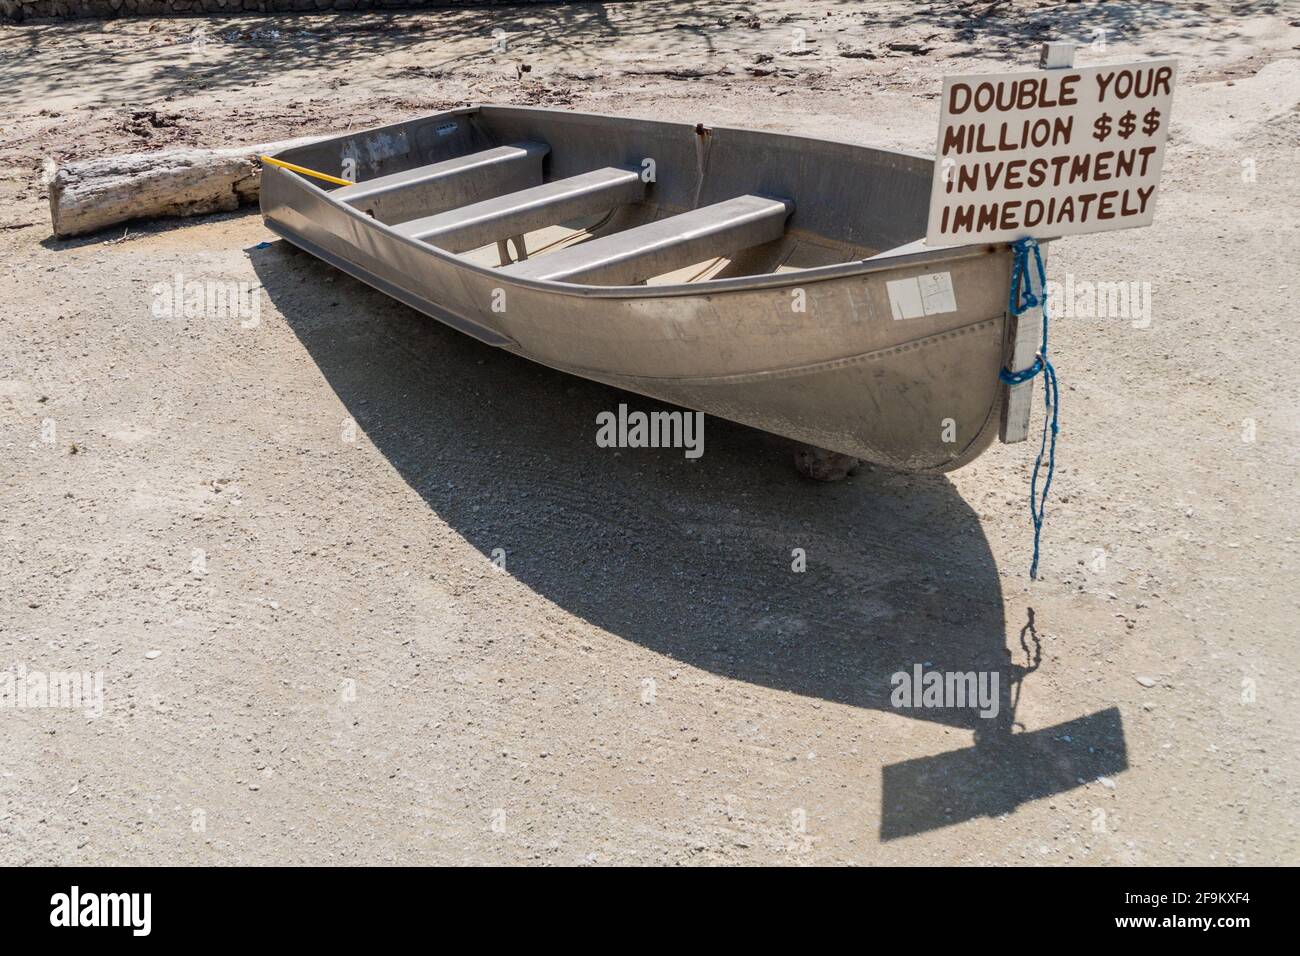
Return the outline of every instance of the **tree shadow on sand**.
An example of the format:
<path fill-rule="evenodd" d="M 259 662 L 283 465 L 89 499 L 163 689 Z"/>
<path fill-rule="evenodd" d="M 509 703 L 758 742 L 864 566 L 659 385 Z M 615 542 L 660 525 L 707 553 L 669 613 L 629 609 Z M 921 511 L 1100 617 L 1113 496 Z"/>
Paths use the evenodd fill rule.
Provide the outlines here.
<path fill-rule="evenodd" d="M 1021 633 L 1015 659 L 1008 650 L 999 576 L 977 517 L 947 479 L 869 470 L 838 484 L 820 485 L 798 478 L 790 464 L 793 442 L 719 419 L 707 419 L 704 457 L 689 462 L 679 450 L 612 450 L 595 446 L 596 414 L 626 402 L 631 408 L 662 409 L 660 403 L 551 370 L 461 335 L 336 272 L 282 240 L 248 251 L 262 286 L 366 436 L 432 509 L 486 557 L 503 548 L 509 574 L 568 612 L 675 661 L 751 683 L 836 703 L 903 714 L 975 732 L 975 747 L 887 766 L 884 771 L 880 836 L 887 840 L 1013 809 L 1021 803 L 1126 769 L 1126 753 L 1119 713 L 1113 709 L 1033 733 L 1013 733 L 1017 688 L 1041 658 L 1032 621 Z M 892 677 L 919 664 L 926 670 L 998 674 L 998 717 L 981 719 L 975 707 L 900 710 L 891 703 Z M 806 551 L 807 571 L 794 572 L 795 548 Z M 318 289 L 332 276 L 331 296 L 323 301 Z"/>
<path fill-rule="evenodd" d="M 434 93 L 439 76 L 460 72 L 509 71 L 515 63 L 538 60 L 561 72 L 622 71 L 620 61 L 607 59 L 610 52 L 636 43 L 645 62 L 662 68 L 671 56 L 694 57 L 697 69 L 713 53 L 745 46 L 758 37 L 766 51 L 782 55 L 796 26 L 826 47 L 823 66 L 837 57 L 817 15 L 753 10 L 726 0 L 630 0 L 622 3 L 565 3 L 303 14 L 213 16 L 175 19 L 183 26 L 153 34 L 96 20 L 32 22 L 11 30 L 0 61 L 0 83 L 21 90 L 30 101 L 65 91 L 70 79 L 67 59 L 40 55 L 42 48 L 53 45 L 88 54 L 75 67 L 75 82 L 87 88 L 104 88 L 105 104 L 138 103 L 205 90 L 236 89 L 282 82 L 286 75 L 311 67 L 345 80 L 365 73 L 386 56 L 400 54 L 420 60 L 401 72 L 430 79 Z M 884 57 L 910 58 L 883 45 L 907 30 L 919 57 L 933 38 L 965 43 L 963 56 L 1024 61 L 1044 39 L 1071 39 L 1081 43 L 1135 41 L 1158 32 L 1163 37 L 1200 37 L 1210 30 L 1216 44 L 1238 37 L 1241 18 L 1279 13 L 1279 0 L 1240 0 L 1224 9 L 1215 4 L 1126 2 L 1018 5 L 1006 0 L 941 0 L 925 4 L 900 3 L 865 9 L 860 0 L 831 0 L 821 12 L 838 14 L 826 24 L 849 29 L 840 39 Z M 106 38 L 113 44 L 113 56 L 102 55 Z M 131 76 L 129 90 L 118 85 L 123 73 Z M 500 36 L 509 37 L 504 52 L 496 42 Z"/>

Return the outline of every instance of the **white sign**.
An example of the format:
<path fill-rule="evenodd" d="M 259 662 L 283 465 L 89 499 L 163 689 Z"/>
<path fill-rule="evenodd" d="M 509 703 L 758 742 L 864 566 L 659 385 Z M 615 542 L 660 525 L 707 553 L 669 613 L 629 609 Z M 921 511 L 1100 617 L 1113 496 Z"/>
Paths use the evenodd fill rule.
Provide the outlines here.
<path fill-rule="evenodd" d="M 945 77 L 926 244 L 944 246 L 1011 241 L 1028 236 L 1043 238 L 1144 226 L 1152 223 L 1167 134 L 1177 65 L 1174 59 L 1076 69 L 1066 68 L 1012 74 Z"/>

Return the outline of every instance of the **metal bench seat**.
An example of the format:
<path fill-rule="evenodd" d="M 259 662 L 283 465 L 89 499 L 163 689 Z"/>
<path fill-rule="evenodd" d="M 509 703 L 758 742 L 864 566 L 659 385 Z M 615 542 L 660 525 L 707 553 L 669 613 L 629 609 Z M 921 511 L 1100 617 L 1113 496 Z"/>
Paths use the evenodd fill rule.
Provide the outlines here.
<path fill-rule="evenodd" d="M 790 200 L 753 195 L 744 195 L 575 245 L 541 256 L 503 266 L 501 272 L 517 278 L 598 284 L 633 284 L 710 258 L 727 255 L 780 238 L 784 233 L 785 221 L 795 208 Z"/>
<path fill-rule="evenodd" d="M 521 142 L 474 153 L 357 183 L 334 191 L 332 197 L 364 211 L 387 224 L 400 223 L 478 201 L 484 197 L 519 191 L 541 183 L 543 178 L 542 163 L 550 148 L 545 143 Z"/>
<path fill-rule="evenodd" d="M 564 179 L 505 194 L 396 225 L 397 232 L 429 243 L 450 252 L 462 252 L 582 216 L 600 213 L 619 205 L 640 202 L 644 197 L 646 187 L 637 170 L 607 167 Z"/>

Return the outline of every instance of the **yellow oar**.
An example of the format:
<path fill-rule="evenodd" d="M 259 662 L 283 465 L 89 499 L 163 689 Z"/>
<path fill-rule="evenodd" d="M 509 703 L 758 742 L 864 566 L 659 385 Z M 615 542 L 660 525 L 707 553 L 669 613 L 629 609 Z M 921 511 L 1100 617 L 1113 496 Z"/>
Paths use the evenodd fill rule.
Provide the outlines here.
<path fill-rule="evenodd" d="M 263 155 L 260 158 L 262 162 L 271 164 L 301 174 L 339 185 L 346 186 L 354 185 L 351 181 L 307 168 Z"/>

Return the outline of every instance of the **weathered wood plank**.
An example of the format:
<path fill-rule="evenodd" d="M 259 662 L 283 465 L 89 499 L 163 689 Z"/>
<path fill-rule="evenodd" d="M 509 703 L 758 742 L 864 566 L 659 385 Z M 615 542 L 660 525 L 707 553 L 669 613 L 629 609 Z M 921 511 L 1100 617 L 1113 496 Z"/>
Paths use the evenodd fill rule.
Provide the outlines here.
<path fill-rule="evenodd" d="M 1032 309 L 1019 316 L 1007 313 L 1010 348 L 1005 366 L 1015 372 L 1032 366 L 1041 342 L 1041 313 L 1036 309 Z M 1000 427 L 1000 440 L 1004 443 L 1015 443 L 1027 440 L 1036 378 L 1017 385 L 1002 385 L 1005 390 Z M 1040 243 L 1040 251 L 1046 268 L 1048 253 L 1045 245 Z"/>

